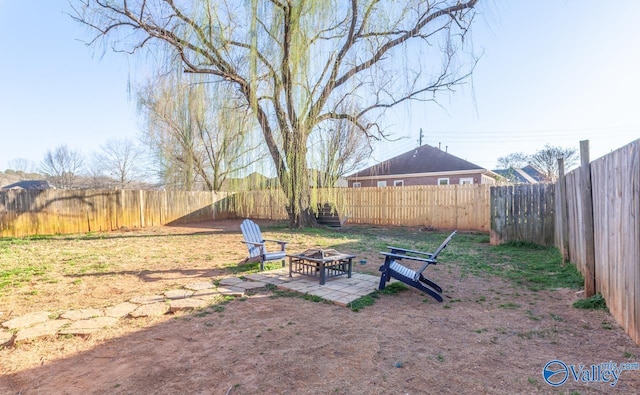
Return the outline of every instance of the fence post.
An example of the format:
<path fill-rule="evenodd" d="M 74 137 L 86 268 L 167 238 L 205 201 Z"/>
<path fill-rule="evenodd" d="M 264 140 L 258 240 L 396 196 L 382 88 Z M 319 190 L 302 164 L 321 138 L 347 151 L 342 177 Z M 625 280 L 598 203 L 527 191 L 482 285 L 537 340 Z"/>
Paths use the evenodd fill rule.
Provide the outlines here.
<path fill-rule="evenodd" d="M 592 192 L 591 175 L 589 155 L 589 140 L 582 140 L 580 144 L 581 167 L 580 172 L 580 188 L 581 200 L 583 204 L 581 216 L 583 220 L 583 227 L 585 246 L 585 296 L 589 297 L 594 295 L 596 291 L 595 264 L 594 231 L 593 205 Z"/>
<path fill-rule="evenodd" d="M 568 220 L 567 197 L 565 178 L 564 158 L 558 158 L 558 167 L 559 171 L 558 186 L 558 194 L 556 194 L 557 204 L 559 211 L 558 215 L 560 220 L 561 227 L 560 228 L 562 244 L 561 249 L 564 263 L 570 262 L 568 236 Z"/>
<path fill-rule="evenodd" d="M 145 227 L 145 214 L 144 216 L 145 206 L 144 191 L 140 189 L 139 194 L 139 199 L 140 219 L 140 227 L 143 228 Z"/>
<path fill-rule="evenodd" d="M 501 193 L 504 187 L 490 186 L 490 245 L 498 245 L 502 243 L 502 235 L 504 231 L 505 225 L 504 219 L 506 215 L 506 207 L 504 197 Z"/>

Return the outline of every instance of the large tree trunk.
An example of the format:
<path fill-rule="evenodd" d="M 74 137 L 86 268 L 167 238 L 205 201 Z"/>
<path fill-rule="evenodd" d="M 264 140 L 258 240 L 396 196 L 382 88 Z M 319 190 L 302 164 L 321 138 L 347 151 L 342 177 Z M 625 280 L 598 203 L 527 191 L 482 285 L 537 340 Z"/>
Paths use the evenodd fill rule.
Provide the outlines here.
<path fill-rule="evenodd" d="M 288 200 L 287 210 L 290 224 L 290 228 L 300 228 L 312 226 L 317 224 L 311 205 L 310 185 L 307 166 L 306 155 L 307 154 L 305 133 L 299 129 L 293 132 L 294 136 L 291 142 L 292 146 L 287 155 L 288 177 L 284 177 L 283 189 Z"/>
<path fill-rule="evenodd" d="M 297 189 L 297 193 L 288 194 L 288 203 L 287 210 L 289 218 L 289 228 L 298 228 L 311 227 L 317 225 L 316 218 L 310 204 L 311 201 L 308 181 L 304 183 L 299 182 L 303 180 L 294 178 L 292 180 L 294 185 L 298 184 L 297 188 L 303 188 L 301 189 Z"/>

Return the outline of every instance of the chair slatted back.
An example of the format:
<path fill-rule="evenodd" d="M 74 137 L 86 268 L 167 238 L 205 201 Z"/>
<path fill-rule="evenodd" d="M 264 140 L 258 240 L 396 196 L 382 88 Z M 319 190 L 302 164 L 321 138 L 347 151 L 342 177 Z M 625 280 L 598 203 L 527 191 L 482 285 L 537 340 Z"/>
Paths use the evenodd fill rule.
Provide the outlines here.
<path fill-rule="evenodd" d="M 250 242 L 263 243 L 264 241 L 259 226 L 254 222 L 246 218 L 242 223 L 240 227 L 245 241 Z M 261 255 L 261 250 L 258 246 L 251 244 L 247 244 L 248 251 L 250 257 L 256 257 Z"/>
<path fill-rule="evenodd" d="M 447 238 L 436 250 L 433 254 L 432 253 L 431 259 L 436 259 L 437 257 L 443 249 L 447 247 L 448 244 L 456 234 L 456 231 L 453 231 Z"/>
<path fill-rule="evenodd" d="M 437 257 L 443 249 L 447 247 L 448 244 L 452 239 L 455 235 L 457 231 L 453 231 L 445 240 L 435 251 L 435 252 L 430 255 L 430 258 L 431 262 L 427 262 L 424 264 L 422 266 L 416 273 L 414 279 L 417 281 L 418 278 L 422 273 L 429 265 L 430 264 L 435 264 L 436 262 Z"/>

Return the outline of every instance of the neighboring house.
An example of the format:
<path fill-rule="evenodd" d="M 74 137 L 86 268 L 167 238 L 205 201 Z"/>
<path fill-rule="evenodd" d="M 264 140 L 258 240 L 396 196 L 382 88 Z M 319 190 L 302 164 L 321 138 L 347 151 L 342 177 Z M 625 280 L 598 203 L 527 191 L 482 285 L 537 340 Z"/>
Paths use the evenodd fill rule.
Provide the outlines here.
<path fill-rule="evenodd" d="M 498 174 L 503 177 L 509 182 L 516 184 L 531 184 L 544 183 L 549 181 L 544 174 L 534 167 L 528 164 L 527 166 L 520 168 L 498 169 L 492 171 Z"/>
<path fill-rule="evenodd" d="M 46 180 L 24 180 L 8 185 L 4 186 L 0 189 L 7 190 L 18 190 L 22 189 L 29 190 L 39 190 L 56 189 Z"/>
<path fill-rule="evenodd" d="M 495 184 L 498 175 L 488 170 L 434 147 L 425 144 L 410 151 L 355 173 L 347 177 L 349 187 L 373 187 L 396 186 L 432 185 L 477 184 Z"/>

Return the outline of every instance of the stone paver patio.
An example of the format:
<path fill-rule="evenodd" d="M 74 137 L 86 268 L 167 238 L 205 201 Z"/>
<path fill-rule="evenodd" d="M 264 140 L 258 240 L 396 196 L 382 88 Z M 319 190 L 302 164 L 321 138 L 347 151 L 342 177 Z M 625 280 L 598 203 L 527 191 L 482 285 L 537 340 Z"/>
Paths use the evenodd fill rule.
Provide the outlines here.
<path fill-rule="evenodd" d="M 328 280 L 325 285 L 320 285 L 318 278 L 306 276 L 294 273 L 290 278 L 288 268 L 279 269 L 247 275 L 246 279 L 260 283 L 272 284 L 281 289 L 294 291 L 306 294 L 317 296 L 339 305 L 346 306 L 351 302 L 376 290 L 379 283 L 379 277 L 360 273 L 353 273 L 351 278 L 342 276 Z"/>
<path fill-rule="evenodd" d="M 12 318 L 0 323 L 0 346 L 12 344 L 45 336 L 64 335 L 89 335 L 103 329 L 115 326 L 124 318 L 139 318 L 204 308 L 219 296 L 244 296 L 246 291 L 265 288 L 269 284 L 281 289 L 316 296 L 342 306 L 346 306 L 353 301 L 377 290 L 380 277 L 358 273 L 353 273 L 351 278 L 342 276 L 328 280 L 325 285 L 320 285 L 318 278 L 295 274 L 291 278 L 287 267 L 238 277 L 228 277 L 220 280 L 217 287 L 213 281 L 203 281 L 186 284 L 183 288 L 168 290 L 162 294 L 137 296 L 127 301 L 100 309 L 93 308 L 65 311 L 60 314 L 45 312 L 35 312 Z"/>

